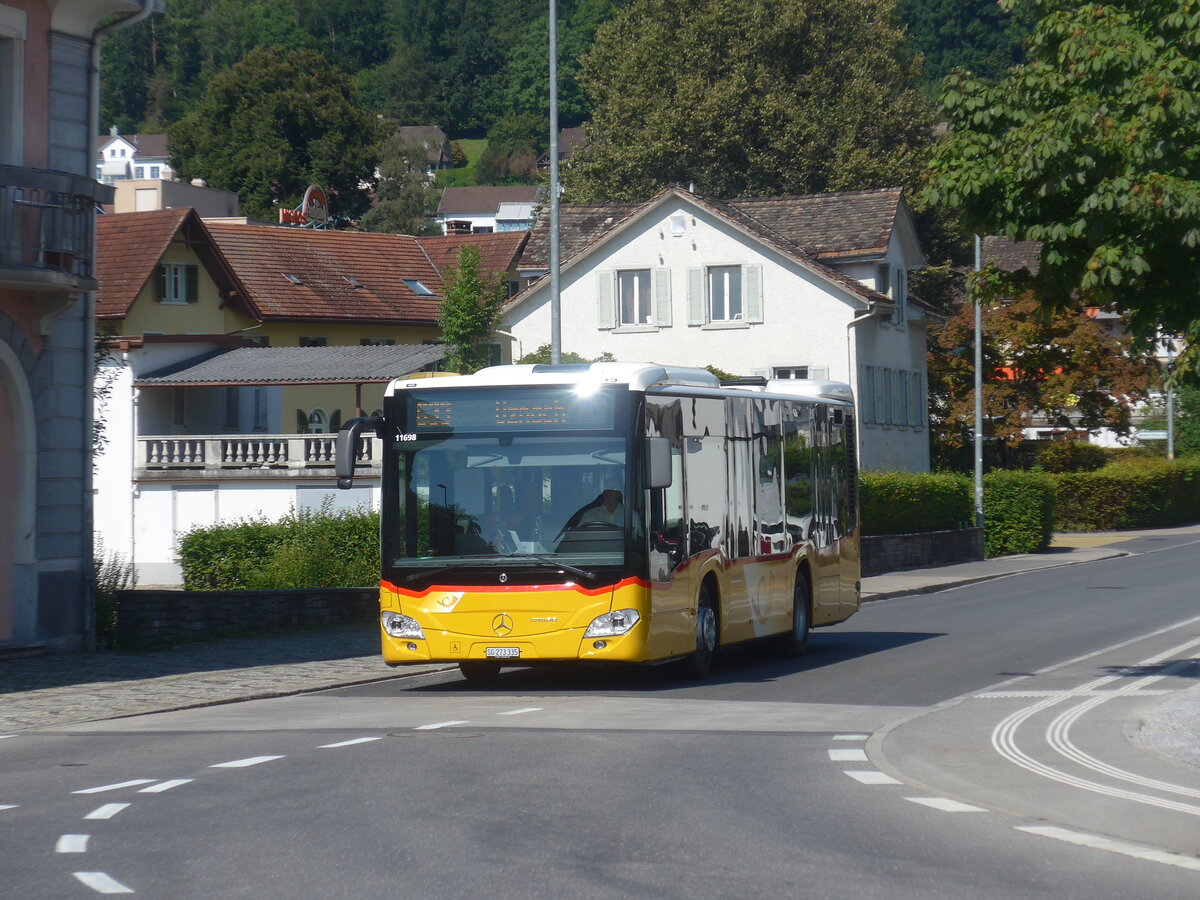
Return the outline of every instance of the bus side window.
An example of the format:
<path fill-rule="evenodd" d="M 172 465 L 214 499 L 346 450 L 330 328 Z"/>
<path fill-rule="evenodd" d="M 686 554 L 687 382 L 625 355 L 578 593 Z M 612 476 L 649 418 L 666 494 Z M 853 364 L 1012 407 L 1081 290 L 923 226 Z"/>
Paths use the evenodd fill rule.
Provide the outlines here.
<path fill-rule="evenodd" d="M 812 532 L 813 508 L 812 476 L 813 460 L 810 431 L 811 417 L 808 408 L 798 407 L 793 410 L 793 417 L 785 421 L 784 473 L 785 477 L 785 504 L 787 528 L 794 544 L 808 539 Z"/>
<path fill-rule="evenodd" d="M 650 577 L 652 581 L 661 582 L 669 581 L 672 573 L 687 556 L 686 533 L 684 526 L 684 500 L 682 455 L 677 440 L 671 449 L 672 484 L 667 487 L 650 491 Z"/>

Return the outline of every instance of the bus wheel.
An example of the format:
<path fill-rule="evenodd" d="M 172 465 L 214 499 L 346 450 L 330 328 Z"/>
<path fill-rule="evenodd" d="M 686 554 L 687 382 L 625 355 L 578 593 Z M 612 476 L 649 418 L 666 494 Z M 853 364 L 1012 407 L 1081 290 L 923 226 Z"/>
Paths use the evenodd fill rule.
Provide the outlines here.
<path fill-rule="evenodd" d="M 709 587 L 705 585 L 701 590 L 697 606 L 696 635 L 696 649 L 686 662 L 687 675 L 698 678 L 706 676 L 711 670 L 718 645 L 718 615 L 717 606 Z"/>
<path fill-rule="evenodd" d="M 800 656 L 806 651 L 811 625 L 810 591 L 807 580 L 801 572 L 797 572 L 793 597 L 793 623 L 791 631 L 781 637 L 781 648 L 787 656 Z"/>
<path fill-rule="evenodd" d="M 495 663 L 476 661 L 464 661 L 459 664 L 460 672 L 467 681 L 483 684 L 494 683 L 498 678 L 500 671 L 500 665 Z"/>

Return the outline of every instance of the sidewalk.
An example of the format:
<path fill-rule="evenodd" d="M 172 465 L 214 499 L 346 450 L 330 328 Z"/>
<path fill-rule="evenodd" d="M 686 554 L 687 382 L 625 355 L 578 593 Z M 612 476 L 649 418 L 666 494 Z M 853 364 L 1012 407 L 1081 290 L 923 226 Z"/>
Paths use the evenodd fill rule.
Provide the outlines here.
<path fill-rule="evenodd" d="M 307 692 L 327 688 L 455 669 L 445 664 L 390 669 L 381 661 L 375 629 L 352 626 L 337 629 L 190 644 L 172 650 L 138 654 L 105 653 L 0 660 L 0 736 L 28 729 Z M 885 574 L 862 580 L 864 602 L 939 590 L 1028 571 L 1090 562 L 1126 554 L 1122 543 L 1144 537 L 1200 533 L 1200 525 L 1184 529 L 1057 536 L 1049 552 Z M 1192 689 L 1174 698 L 1158 727 L 1176 744 L 1188 744 L 1189 736 L 1200 732 L 1200 689 Z"/>

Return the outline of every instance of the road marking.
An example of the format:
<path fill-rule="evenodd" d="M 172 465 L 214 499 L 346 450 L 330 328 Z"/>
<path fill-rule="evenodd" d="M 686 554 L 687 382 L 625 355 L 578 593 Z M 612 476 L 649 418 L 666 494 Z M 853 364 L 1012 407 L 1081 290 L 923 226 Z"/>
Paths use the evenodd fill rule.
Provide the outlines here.
<path fill-rule="evenodd" d="M 184 778 L 165 781 L 155 785 L 141 789 L 139 793 L 160 793 L 188 783 L 191 783 L 193 779 Z"/>
<path fill-rule="evenodd" d="M 110 803 L 100 807 L 85 816 L 84 819 L 91 820 L 103 820 L 110 819 L 120 812 L 129 807 L 131 803 Z"/>
<path fill-rule="evenodd" d="M 845 770 L 844 774 L 848 775 L 861 783 L 870 785 L 885 784 L 902 784 L 899 780 L 893 778 L 885 773 L 874 770 Z"/>
<path fill-rule="evenodd" d="M 59 837 L 55 847 L 56 852 L 61 853 L 83 853 L 87 851 L 87 845 L 90 835 L 84 834 L 65 834 Z"/>
<path fill-rule="evenodd" d="M 0 804 L 0 811 L 18 808 L 18 805 L 14 804 Z"/>
<path fill-rule="evenodd" d="M 153 783 L 155 779 L 136 779 L 128 781 L 73 791 L 74 794 L 93 794 Z"/>
<path fill-rule="evenodd" d="M 1077 832 L 1052 826 L 1015 826 L 1016 830 L 1092 848 L 1105 850 L 1144 860 L 1171 865 L 1195 871 L 1200 871 L 1200 859 L 1195 858 L 1087 833 Z"/>
<path fill-rule="evenodd" d="M 833 740 L 838 741 L 864 741 L 871 737 L 867 734 L 841 734 L 833 736 Z"/>
<path fill-rule="evenodd" d="M 376 741 L 381 740 L 381 737 L 363 737 L 359 738 L 333 743 L 319 746 L 318 749 L 327 749 L 338 748 Z"/>
<path fill-rule="evenodd" d="M 4 734 L 0 735 L 0 740 L 16 737 L 16 735 L 14 734 Z"/>
<path fill-rule="evenodd" d="M 531 707 L 529 708 L 524 708 L 500 712 L 496 715 L 511 716 L 533 712 L 540 711 L 543 708 Z"/>
<path fill-rule="evenodd" d="M 468 720 L 452 720 L 444 722 L 429 724 L 416 727 L 414 730 L 433 730 L 458 725 L 467 724 Z"/>
<path fill-rule="evenodd" d="M 104 872 L 75 872 L 74 877 L 87 886 L 100 893 L 109 894 L 120 894 L 135 893 L 132 889 L 117 881 Z"/>
<path fill-rule="evenodd" d="M 864 750 L 857 748 L 849 748 L 845 749 L 828 749 L 829 758 L 833 761 L 868 761 L 868 758 Z"/>
<path fill-rule="evenodd" d="M 1122 695 L 1124 689 L 1102 691 L 1082 690 L 1044 691 L 1035 690 L 1019 691 L 994 691 L 974 695 L 974 699 L 1021 698 L 1035 698 L 1056 697 L 1063 698 L 1096 696 L 1104 698 Z M 1171 694 L 1175 692 L 1168 690 L 1138 690 L 1138 696 L 1158 696 Z"/>
<path fill-rule="evenodd" d="M 946 798 L 906 797 L 904 799 L 942 811 L 949 812 L 987 812 L 984 808 L 963 803 Z"/>
<path fill-rule="evenodd" d="M 284 755 L 266 755 L 236 760 L 209 766 L 211 768 L 239 768 L 252 766 L 279 759 L 284 758 Z"/>

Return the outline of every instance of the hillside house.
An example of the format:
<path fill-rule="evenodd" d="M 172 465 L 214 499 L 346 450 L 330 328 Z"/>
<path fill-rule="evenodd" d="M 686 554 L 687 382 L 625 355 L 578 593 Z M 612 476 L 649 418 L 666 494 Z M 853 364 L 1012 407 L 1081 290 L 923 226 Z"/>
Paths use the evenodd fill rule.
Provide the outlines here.
<path fill-rule="evenodd" d="M 530 231 L 536 218 L 536 209 L 541 197 L 541 188 L 534 186 L 480 186 L 476 187 L 448 187 L 444 190 L 435 219 L 445 233 L 454 235 L 520 231 Z"/>

